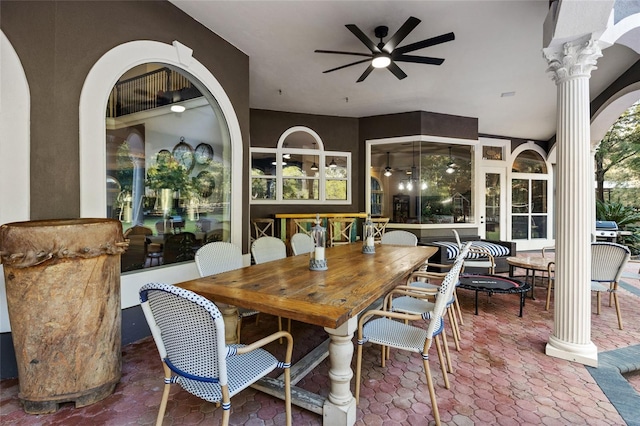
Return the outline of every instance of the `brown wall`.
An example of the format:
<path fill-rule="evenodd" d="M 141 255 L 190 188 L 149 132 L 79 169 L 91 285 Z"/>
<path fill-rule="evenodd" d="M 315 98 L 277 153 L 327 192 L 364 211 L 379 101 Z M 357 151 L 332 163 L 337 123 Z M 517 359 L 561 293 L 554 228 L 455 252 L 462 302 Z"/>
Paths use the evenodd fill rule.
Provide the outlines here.
<path fill-rule="evenodd" d="M 358 208 L 362 196 L 358 191 L 360 178 L 363 173 L 360 165 L 364 163 L 363 154 L 358 145 L 358 119 L 332 116 L 313 115 L 265 110 L 251 109 L 251 146 L 275 148 L 280 137 L 286 130 L 294 126 L 305 126 L 315 131 L 322 140 L 325 150 L 352 152 L 352 205 L 325 205 L 321 206 L 321 212 L 352 212 L 365 211 Z M 317 213 L 319 208 L 317 205 L 251 205 L 251 217 L 272 217 L 277 213 Z"/>
<path fill-rule="evenodd" d="M 92 66 L 109 50 L 123 43 L 136 40 L 153 40 L 169 44 L 177 40 L 193 49 L 193 56 L 213 73 L 231 99 L 242 130 L 245 159 L 248 152 L 249 120 L 249 61 L 247 56 L 166 1 L 4 1 L 0 2 L 0 26 L 19 56 L 27 78 L 31 94 L 31 219 L 79 217 L 80 211 L 79 153 L 79 100 L 83 84 Z M 243 212 L 248 210 L 248 198 L 243 201 Z M 247 187 L 249 181 L 244 177 L 243 187 Z"/>

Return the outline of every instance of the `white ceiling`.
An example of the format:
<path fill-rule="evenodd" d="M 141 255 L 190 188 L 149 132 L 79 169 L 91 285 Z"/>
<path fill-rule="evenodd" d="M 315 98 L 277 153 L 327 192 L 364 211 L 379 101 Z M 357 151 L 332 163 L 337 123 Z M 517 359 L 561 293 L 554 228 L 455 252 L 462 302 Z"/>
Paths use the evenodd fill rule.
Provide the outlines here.
<path fill-rule="evenodd" d="M 547 65 L 542 55 L 543 25 L 549 6 L 549 0 L 469 1 L 196 1 L 170 0 L 179 8 L 248 55 L 250 59 L 250 108 L 352 117 L 359 117 L 419 110 L 479 118 L 479 133 L 539 140 L 546 140 L 555 135 L 556 85 L 546 72 Z M 376 26 L 387 25 L 390 37 L 412 15 L 422 21 L 399 46 L 451 32 L 455 32 L 455 40 L 413 52 L 412 54 L 444 58 L 442 66 L 398 63 L 409 77 L 399 80 L 386 69 L 374 70 L 363 83 L 355 83 L 366 67 L 366 63 L 325 74 L 325 70 L 356 61 L 359 57 L 314 53 L 315 49 L 352 51 L 368 53 L 367 49 L 344 25 L 355 24 L 377 44 L 373 31 Z M 615 45 L 604 50 L 590 81 L 592 99 L 640 58 L 639 54 L 625 46 Z M 516 92 L 514 97 L 500 97 L 503 92 Z"/>

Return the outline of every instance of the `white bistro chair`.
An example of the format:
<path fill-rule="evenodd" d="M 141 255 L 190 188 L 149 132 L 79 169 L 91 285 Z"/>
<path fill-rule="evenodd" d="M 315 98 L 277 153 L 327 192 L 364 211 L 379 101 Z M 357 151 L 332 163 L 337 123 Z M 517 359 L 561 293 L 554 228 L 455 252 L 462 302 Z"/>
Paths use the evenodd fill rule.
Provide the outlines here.
<path fill-rule="evenodd" d="M 152 333 L 162 361 L 164 370 L 164 388 L 157 418 L 156 425 L 161 426 L 166 409 L 171 384 L 177 383 L 186 391 L 204 400 L 222 405 L 222 424 L 228 426 L 231 406 L 230 398 L 268 374 L 276 368 L 284 368 L 286 424 L 291 425 L 290 367 L 293 344 L 293 339 L 288 332 L 279 331 L 250 345 L 225 345 L 225 328 L 221 313 L 213 302 L 190 291 L 168 284 L 148 283 L 140 289 L 141 306 Z M 279 338 L 286 338 L 287 344 L 285 359 L 281 362 L 261 347 Z"/>
<path fill-rule="evenodd" d="M 287 256 L 285 243 L 281 240 L 275 237 L 268 236 L 264 236 L 256 239 L 251 246 L 251 252 L 255 263 L 259 264 L 285 258 Z M 282 321 L 281 317 L 278 317 L 278 324 L 279 330 L 282 330 Z M 288 319 L 288 330 L 291 331 L 291 319 Z"/>
<path fill-rule="evenodd" d="M 396 230 L 390 231 L 384 233 L 381 238 L 381 244 L 397 245 L 410 246 L 417 246 L 418 240 L 416 235 L 410 232 L 402 230 Z"/>
<path fill-rule="evenodd" d="M 313 252 L 315 248 L 314 242 L 311 236 L 305 233 L 300 233 L 293 234 L 290 240 L 291 249 L 294 256 Z"/>
<path fill-rule="evenodd" d="M 243 258 L 241 249 L 232 243 L 219 241 L 206 244 L 199 249 L 195 255 L 195 262 L 199 273 L 201 277 L 217 274 L 241 268 L 243 267 Z M 240 336 L 241 331 L 242 319 L 255 315 L 257 320 L 258 311 L 238 307 L 238 319 L 236 335 L 239 343 L 241 341 Z"/>
<path fill-rule="evenodd" d="M 438 291 L 435 304 L 432 311 L 415 314 L 407 314 L 382 310 L 370 310 L 363 314 L 358 323 L 358 332 L 356 370 L 356 388 L 355 393 L 356 403 L 358 403 L 360 394 L 363 344 L 370 343 L 381 345 L 381 366 L 384 367 L 388 347 L 419 353 L 422 358 L 432 406 L 432 411 L 436 425 L 440 425 L 440 419 L 434 385 L 429 364 L 429 351 L 434 341 L 435 343 L 446 388 L 450 389 L 450 385 L 447 374 L 447 365 L 449 361 L 443 360 L 442 345 L 438 337 L 441 337 L 446 348 L 446 337 L 443 332 L 444 326 L 442 317 L 448 302 L 451 298 L 462 267 L 462 262 L 456 262 L 445 278 Z M 426 329 L 407 324 L 401 321 L 416 321 L 421 319 L 430 321 Z"/>

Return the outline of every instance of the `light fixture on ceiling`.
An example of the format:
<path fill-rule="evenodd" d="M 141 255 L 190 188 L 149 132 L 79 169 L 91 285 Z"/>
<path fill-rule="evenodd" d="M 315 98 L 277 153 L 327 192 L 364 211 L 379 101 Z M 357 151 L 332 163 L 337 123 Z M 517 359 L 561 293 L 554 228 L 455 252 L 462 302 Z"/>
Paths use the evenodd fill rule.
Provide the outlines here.
<path fill-rule="evenodd" d="M 171 111 L 177 113 L 181 113 L 185 111 L 187 109 L 182 105 L 172 105 L 170 108 Z"/>
<path fill-rule="evenodd" d="M 328 167 L 331 168 L 336 168 L 337 166 L 337 165 L 334 158 L 331 159 L 333 160 L 329 163 Z"/>
<path fill-rule="evenodd" d="M 291 157 L 290 153 L 284 153 L 282 158 L 287 160 L 291 158 Z M 284 142 L 283 147 L 285 149 L 287 148 L 288 144 L 287 142 Z"/>
<path fill-rule="evenodd" d="M 447 165 L 446 173 L 451 174 L 455 172 L 455 163 L 453 162 L 452 155 L 452 147 L 449 147 L 449 162 Z"/>
<path fill-rule="evenodd" d="M 371 63 L 371 65 L 375 68 L 385 68 L 389 66 L 391 62 L 390 56 L 388 54 L 384 53 L 380 53 L 374 57 Z"/>
<path fill-rule="evenodd" d="M 389 152 L 387 152 L 387 166 L 385 167 L 384 176 L 386 176 L 388 177 L 392 175 L 392 170 L 390 166 L 389 159 Z"/>

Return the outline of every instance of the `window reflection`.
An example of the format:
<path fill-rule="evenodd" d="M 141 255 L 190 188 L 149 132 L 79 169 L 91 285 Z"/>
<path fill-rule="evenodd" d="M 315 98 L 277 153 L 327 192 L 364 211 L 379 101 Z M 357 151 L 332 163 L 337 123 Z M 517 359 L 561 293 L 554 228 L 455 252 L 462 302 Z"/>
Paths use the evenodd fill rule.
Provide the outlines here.
<path fill-rule="evenodd" d="M 402 223 L 436 224 L 451 223 L 473 223 L 472 186 L 473 167 L 471 146 L 446 144 L 433 142 L 416 141 L 412 143 L 400 143 L 371 145 L 371 176 L 382 182 L 391 193 L 390 197 L 380 197 L 375 199 L 383 202 L 382 211 L 392 212 L 391 222 Z M 381 207 L 375 206 L 372 187 L 371 213 Z M 391 164 L 391 176 L 385 176 L 385 170 Z"/>
<path fill-rule="evenodd" d="M 144 64 L 125 73 L 113 89 L 107 110 L 107 215 L 122 222 L 125 235 L 130 241 L 129 248 L 122 257 L 122 270 L 126 271 L 192 260 L 198 247 L 209 241 L 230 241 L 230 138 L 226 123 L 216 101 L 200 83 L 184 73 L 161 64 Z M 171 107 L 178 105 L 185 107 L 181 113 L 172 112 Z"/>

